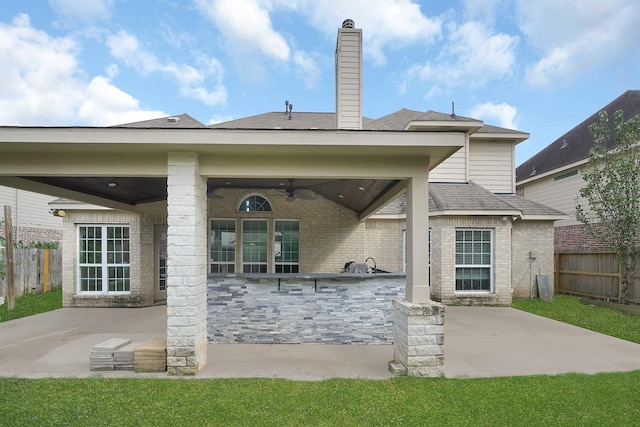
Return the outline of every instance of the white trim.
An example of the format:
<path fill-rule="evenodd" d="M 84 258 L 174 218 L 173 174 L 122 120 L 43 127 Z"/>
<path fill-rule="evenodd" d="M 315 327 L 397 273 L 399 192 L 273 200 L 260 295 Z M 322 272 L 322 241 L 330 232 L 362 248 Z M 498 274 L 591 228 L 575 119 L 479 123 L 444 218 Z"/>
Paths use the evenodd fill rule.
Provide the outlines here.
<path fill-rule="evenodd" d="M 530 133 L 513 132 L 515 133 L 484 133 L 476 132 L 471 135 L 471 139 L 477 139 L 506 140 L 503 142 L 514 142 L 517 144 L 526 140 L 530 137 Z"/>
<path fill-rule="evenodd" d="M 131 274 L 132 270 L 131 261 L 131 256 L 132 252 L 131 245 L 131 225 L 127 223 L 117 224 L 101 224 L 86 223 L 82 224 L 76 224 L 76 235 L 75 233 L 77 247 L 76 256 L 76 293 L 80 295 L 130 295 L 132 282 Z M 128 232 L 129 249 L 126 251 L 129 255 L 129 263 L 108 263 L 107 258 L 107 228 L 112 227 L 126 228 Z M 80 235 L 79 230 L 83 227 L 101 228 L 101 247 L 100 251 L 101 255 L 101 263 L 81 263 L 80 261 L 82 252 L 80 242 Z M 109 291 L 109 275 L 108 271 L 109 267 L 128 267 L 129 271 L 128 283 L 129 287 L 129 291 Z M 102 269 L 100 281 L 101 291 L 83 291 L 81 280 L 81 267 L 99 267 Z"/>
<path fill-rule="evenodd" d="M 226 262 L 218 262 L 214 264 L 219 265 L 233 265 L 233 273 L 236 273 L 237 262 L 238 234 L 238 223 L 237 218 L 229 218 L 209 217 L 208 220 L 208 226 L 207 230 L 208 236 L 207 240 L 208 244 L 207 249 L 207 257 L 208 261 L 207 266 L 207 273 L 211 275 L 211 268 L 214 263 L 211 257 L 212 234 L 212 226 L 214 221 L 229 221 L 233 222 L 234 226 L 234 258 L 232 263 Z M 231 272 L 228 274 L 232 274 Z"/>
<path fill-rule="evenodd" d="M 277 265 L 286 266 L 297 266 L 298 272 L 293 274 L 297 274 L 300 272 L 301 260 L 301 223 L 300 219 L 292 218 L 283 218 L 285 219 L 273 218 L 273 229 L 272 238 L 270 238 L 272 245 L 274 249 L 272 255 L 272 271 L 275 272 Z M 296 222 L 298 225 L 298 262 L 277 262 L 276 259 L 275 242 L 276 244 L 276 233 L 277 231 L 276 226 L 278 222 Z M 282 274 L 288 274 L 287 272 Z"/>
<path fill-rule="evenodd" d="M 526 179 L 516 182 L 516 186 L 520 186 L 555 174 L 560 173 L 564 171 L 569 169 L 578 167 L 589 163 L 589 158 L 577 162 L 563 166 L 541 174 L 532 176 Z"/>
<path fill-rule="evenodd" d="M 430 211 L 429 214 L 430 217 L 449 216 L 520 216 L 522 211 L 513 209 L 515 210 L 446 210 L 440 211 L 438 210 Z"/>
<path fill-rule="evenodd" d="M 236 207 L 236 212 L 245 214 L 250 213 L 263 214 L 268 213 L 272 213 L 274 212 L 273 208 L 273 204 L 271 200 L 263 194 L 258 192 L 251 192 L 245 194 L 241 196 L 239 201 Z M 266 201 L 269 205 L 270 210 L 252 211 L 242 210 L 240 209 L 243 203 L 249 198 L 255 196 L 260 197 Z"/>
<path fill-rule="evenodd" d="M 255 265 L 260 266 L 265 265 L 267 274 L 269 272 L 270 262 L 270 244 L 272 240 L 269 233 L 270 225 L 272 222 L 271 218 L 258 217 L 254 218 L 241 218 L 240 241 L 240 263 L 241 269 L 240 273 L 244 273 L 244 265 Z M 245 233 L 244 224 L 249 221 L 256 222 L 260 221 L 266 223 L 266 228 L 264 232 L 266 236 L 266 262 L 251 262 L 245 261 L 244 256 L 244 247 L 245 239 L 244 241 Z"/>
<path fill-rule="evenodd" d="M 495 252 L 495 228 L 469 227 L 455 227 L 454 232 L 454 292 L 466 295 L 469 294 L 489 294 L 494 292 L 495 279 L 494 276 Z M 458 242 L 455 234 L 458 231 L 482 231 L 480 232 L 489 231 L 490 233 L 490 242 L 491 246 L 490 251 L 490 264 L 488 264 L 490 284 L 489 290 L 479 290 L 475 289 L 471 290 L 461 290 L 457 289 L 456 281 L 457 271 L 458 268 L 487 268 L 487 264 L 457 264 L 455 259 L 456 253 L 455 246 Z"/>

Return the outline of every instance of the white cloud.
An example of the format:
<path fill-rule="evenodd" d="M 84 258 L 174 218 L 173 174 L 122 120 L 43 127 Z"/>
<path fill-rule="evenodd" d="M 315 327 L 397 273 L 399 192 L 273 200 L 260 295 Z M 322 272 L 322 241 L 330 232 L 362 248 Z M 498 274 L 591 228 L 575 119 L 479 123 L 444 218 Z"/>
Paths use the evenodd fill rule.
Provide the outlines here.
<path fill-rule="evenodd" d="M 230 51 L 243 55 L 257 51 L 269 58 L 284 61 L 288 61 L 290 54 L 290 48 L 282 35 L 274 30 L 270 16 L 272 5 L 270 1 L 250 0 L 196 0 L 197 7 L 206 17 L 212 21 L 221 32 L 227 44 Z"/>
<path fill-rule="evenodd" d="M 28 15 L 18 15 L 9 26 L 0 23 L 0 61 L 3 65 L 0 69 L 0 123 L 17 125 L 36 124 L 53 124 L 68 120 L 73 114 L 75 106 L 83 98 L 82 89 L 83 83 L 80 77 L 77 60 L 78 46 L 72 38 L 51 38 L 46 33 L 32 29 Z"/>
<path fill-rule="evenodd" d="M 108 78 L 101 76 L 97 76 L 90 82 L 86 88 L 86 99 L 83 101 L 78 110 L 78 117 L 82 122 L 92 126 L 107 126 L 128 123 L 161 117 L 169 115 L 161 111 L 153 111 L 141 110 L 139 104 L 138 100 L 111 84 Z"/>
<path fill-rule="evenodd" d="M 471 21 L 480 21 L 488 25 L 494 25 L 498 18 L 504 19 L 505 10 L 509 8 L 509 0 L 484 0 L 480 1 L 476 0 L 462 0 L 465 18 Z"/>
<path fill-rule="evenodd" d="M 439 55 L 433 61 L 429 61 L 423 65 L 417 65 L 410 68 L 406 76 L 411 80 L 417 79 L 424 83 L 432 83 L 431 91 L 435 93 L 445 88 L 464 87 L 484 87 L 489 81 L 507 78 L 511 76 L 516 63 L 515 49 L 518 42 L 517 37 L 495 32 L 479 22 L 467 22 L 459 26 L 452 24 L 448 25 L 449 36 Z"/>
<path fill-rule="evenodd" d="M 471 109 L 469 116 L 478 119 L 484 120 L 487 124 L 491 124 L 509 129 L 518 129 L 515 121 L 517 114 L 517 108 L 506 103 L 495 104 L 491 102 L 488 102 L 483 104 L 478 104 Z"/>
<path fill-rule="evenodd" d="M 294 54 L 294 62 L 298 68 L 300 76 L 301 74 L 307 88 L 313 88 L 317 87 L 321 75 L 321 71 L 314 58 L 310 55 L 303 51 L 296 51 Z"/>
<path fill-rule="evenodd" d="M 0 24 L 0 74 L 0 125 L 73 125 L 82 124 L 101 125 L 135 121 L 139 117 L 149 118 L 158 116 L 162 112 L 141 110 L 138 101 L 111 84 L 108 77 L 97 77 L 88 83 L 85 78 L 85 73 L 78 65 L 79 45 L 72 37 L 54 38 L 42 31 L 32 28 L 28 15 L 18 15 L 10 25 Z M 110 67 L 107 73 L 112 76 L 117 74 L 117 67 Z"/>
<path fill-rule="evenodd" d="M 294 3 L 297 11 L 307 17 L 312 25 L 329 37 L 334 37 L 344 19 L 349 18 L 355 20 L 356 28 L 363 29 L 363 47 L 365 58 L 369 58 L 377 65 L 385 65 L 387 60 L 383 50 L 415 43 L 430 44 L 440 36 L 442 21 L 439 17 L 431 18 L 424 15 L 420 8 L 420 4 L 409 0 L 353 0 L 346 2 L 342 0 L 298 0 L 288 4 Z"/>
<path fill-rule="evenodd" d="M 204 68 L 198 69 L 186 64 L 177 64 L 171 61 L 163 62 L 153 54 L 143 49 L 137 39 L 123 30 L 111 36 L 106 41 L 112 55 L 143 75 L 147 75 L 158 72 L 174 78 L 181 85 L 180 93 L 184 96 L 198 100 L 207 105 L 221 105 L 227 102 L 227 91 L 222 82 L 223 70 L 221 64 L 214 58 L 199 58 Z M 214 91 L 210 91 L 205 87 L 209 80 L 213 80 Z"/>
<path fill-rule="evenodd" d="M 71 17 L 83 21 L 90 21 L 107 19 L 111 16 L 111 12 L 113 7 L 113 0 L 49 0 L 50 5 L 61 15 L 65 17 Z"/>
<path fill-rule="evenodd" d="M 640 4 L 634 0 L 612 0 L 605 2 L 597 0 L 582 0 L 578 7 L 575 3 L 552 0 L 538 0 L 534 2 L 522 0 L 517 3 L 516 10 L 521 31 L 526 35 L 528 43 L 543 55 L 531 65 L 527 71 L 527 81 L 534 86 L 546 87 L 573 79 L 599 66 L 605 67 L 628 60 L 630 51 L 638 59 L 637 39 L 633 36 L 640 25 Z"/>

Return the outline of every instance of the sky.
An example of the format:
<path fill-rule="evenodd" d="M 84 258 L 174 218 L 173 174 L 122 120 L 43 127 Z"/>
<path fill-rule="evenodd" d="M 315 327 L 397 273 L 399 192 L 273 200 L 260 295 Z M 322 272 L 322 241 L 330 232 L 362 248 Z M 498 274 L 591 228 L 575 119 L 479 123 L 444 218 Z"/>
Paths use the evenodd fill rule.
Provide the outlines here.
<path fill-rule="evenodd" d="M 0 126 L 106 126 L 187 113 L 206 125 L 272 111 L 284 111 L 286 99 L 293 104 L 293 112 L 335 112 L 335 75 L 334 58 L 337 30 L 347 17 L 363 30 L 363 110 L 365 117 L 378 118 L 403 108 L 450 113 L 454 102 L 456 114 L 482 120 L 488 124 L 529 132 L 532 137 L 516 147 L 516 164 L 520 164 L 629 89 L 640 89 L 640 51 L 636 40 L 640 25 L 640 1 L 634 0 L 276 0 L 33 0 L 4 2 L 0 11 Z"/>

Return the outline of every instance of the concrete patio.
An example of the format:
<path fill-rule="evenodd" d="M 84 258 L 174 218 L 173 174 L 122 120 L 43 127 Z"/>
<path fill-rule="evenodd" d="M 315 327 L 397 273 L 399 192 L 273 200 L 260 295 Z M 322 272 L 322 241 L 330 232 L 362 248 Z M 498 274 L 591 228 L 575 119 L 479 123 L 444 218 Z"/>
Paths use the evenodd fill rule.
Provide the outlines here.
<path fill-rule="evenodd" d="M 591 374 L 601 372 L 640 370 L 640 345 L 607 336 L 509 308 L 475 307 L 447 307 L 445 326 L 445 376 L 453 378 L 487 377 L 567 373 L 574 372 Z M 166 373 L 142 374 L 129 371 L 90 372 L 88 355 L 92 346 L 114 337 L 129 338 L 138 343 L 166 334 L 166 306 L 136 309 L 67 308 L 0 324 L 0 376 L 33 378 L 54 377 L 169 377 Z M 273 377 L 300 380 L 318 380 L 336 377 L 378 379 L 391 378 L 387 364 L 393 357 L 392 345 L 208 344 L 208 365 L 195 378 Z"/>

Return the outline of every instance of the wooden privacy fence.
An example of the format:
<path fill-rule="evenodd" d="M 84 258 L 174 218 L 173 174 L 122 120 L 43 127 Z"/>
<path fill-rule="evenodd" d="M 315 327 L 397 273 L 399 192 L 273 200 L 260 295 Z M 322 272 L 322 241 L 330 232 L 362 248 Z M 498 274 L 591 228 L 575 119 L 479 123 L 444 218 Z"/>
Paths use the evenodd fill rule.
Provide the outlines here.
<path fill-rule="evenodd" d="M 555 287 L 558 292 L 614 301 L 619 301 L 621 289 L 619 266 L 615 254 L 611 252 L 555 252 L 555 275 L 554 279 Z M 640 303 L 640 276 L 637 271 L 632 277 L 629 286 L 629 302 Z"/>
<path fill-rule="evenodd" d="M 54 287 L 58 287 L 62 285 L 62 249 L 31 249 L 15 248 L 13 253 L 14 263 L 14 298 L 29 293 L 42 293 L 50 290 Z M 0 277 L 0 296 L 7 297 L 7 278 Z"/>

